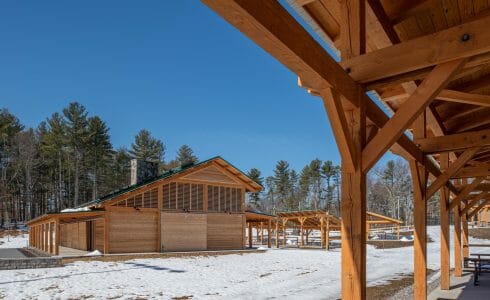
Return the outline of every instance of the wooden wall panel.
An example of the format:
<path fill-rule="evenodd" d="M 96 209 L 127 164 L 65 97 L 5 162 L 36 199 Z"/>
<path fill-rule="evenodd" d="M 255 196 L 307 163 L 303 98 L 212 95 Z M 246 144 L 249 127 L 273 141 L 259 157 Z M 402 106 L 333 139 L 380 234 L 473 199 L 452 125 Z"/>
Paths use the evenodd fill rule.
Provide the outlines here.
<path fill-rule="evenodd" d="M 94 250 L 98 250 L 103 253 L 104 253 L 104 219 L 94 220 Z"/>
<path fill-rule="evenodd" d="M 183 177 L 182 179 L 189 180 L 194 180 L 202 182 L 208 182 L 216 184 L 222 183 L 223 184 L 242 185 L 240 182 L 232 178 L 225 174 L 218 168 L 214 166 L 210 166 L 195 172 Z"/>
<path fill-rule="evenodd" d="M 240 214 L 209 213 L 207 216 L 207 242 L 208 250 L 216 250 L 239 249 L 243 249 L 243 221 L 244 215 Z"/>
<path fill-rule="evenodd" d="M 161 233 L 162 235 L 162 251 L 190 251 L 207 250 L 207 218 L 206 214 L 178 213 L 162 213 L 161 217 L 162 229 Z"/>
<path fill-rule="evenodd" d="M 157 212 L 143 211 L 137 211 L 108 211 L 109 217 L 109 253 L 132 253 L 155 252 L 157 251 L 157 219 L 158 221 Z"/>
<path fill-rule="evenodd" d="M 88 250 L 87 227 L 87 222 L 80 222 L 76 223 L 60 224 L 61 235 L 61 239 L 60 244 L 64 247 L 72 248 L 86 251 Z"/>

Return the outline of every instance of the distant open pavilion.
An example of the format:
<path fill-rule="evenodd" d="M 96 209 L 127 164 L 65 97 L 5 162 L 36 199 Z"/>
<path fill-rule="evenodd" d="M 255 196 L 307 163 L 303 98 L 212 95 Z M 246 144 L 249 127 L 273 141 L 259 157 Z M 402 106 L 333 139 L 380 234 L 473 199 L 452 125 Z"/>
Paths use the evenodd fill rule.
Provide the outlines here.
<path fill-rule="evenodd" d="M 256 43 L 298 76 L 300 86 L 323 101 L 342 159 L 341 239 L 342 247 L 342 299 L 366 299 L 366 174 L 389 149 L 409 161 L 413 180 L 414 212 L 414 299 L 427 298 L 427 200 L 439 191 L 441 232 L 440 289 L 450 289 L 450 251 L 454 256 L 456 277 L 461 276 L 463 257 L 469 257 L 467 220 L 490 203 L 489 190 L 483 190 L 480 185 L 488 186 L 487 178 L 490 174 L 490 27 L 489 1 L 469 0 L 462 1 L 448 0 L 340 0 L 286 0 L 287 4 L 312 31 L 307 31 L 277 0 L 202 0 L 212 9 Z M 451 212 L 454 217 L 454 249 L 449 249 L 449 225 Z M 319 39 L 341 58 L 339 62 L 320 44 Z M 386 113 L 370 96 L 377 98 L 391 114 Z"/>

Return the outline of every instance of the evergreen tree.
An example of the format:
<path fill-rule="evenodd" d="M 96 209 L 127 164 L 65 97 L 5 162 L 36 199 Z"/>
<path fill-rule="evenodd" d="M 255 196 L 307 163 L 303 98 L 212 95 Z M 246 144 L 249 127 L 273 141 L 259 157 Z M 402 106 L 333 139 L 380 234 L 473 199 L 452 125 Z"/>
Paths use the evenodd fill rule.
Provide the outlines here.
<path fill-rule="evenodd" d="M 83 105 L 75 102 L 69 104 L 67 108 L 63 109 L 63 114 L 66 120 L 66 136 L 70 154 L 73 159 L 74 169 L 74 181 L 73 202 L 73 206 L 78 206 L 80 201 L 80 189 L 81 175 L 83 171 L 83 158 L 87 149 L 86 145 L 88 138 L 88 118 L 87 120 L 88 113 Z"/>
<path fill-rule="evenodd" d="M 249 203 L 253 208 L 257 209 L 261 209 L 262 204 L 261 206 L 260 200 L 261 202 L 260 196 L 260 192 L 256 192 L 258 193 L 250 193 L 249 196 Z M 251 168 L 247 174 L 248 178 L 249 177 L 253 180 L 260 185 L 263 185 L 263 178 L 261 177 L 261 173 L 258 169 L 254 168 Z"/>
<path fill-rule="evenodd" d="M 110 164 L 112 152 L 112 145 L 110 141 L 109 130 L 106 124 L 99 117 L 95 116 L 88 119 L 88 135 L 87 144 L 88 159 L 90 163 L 91 175 L 93 183 L 92 195 L 92 199 L 98 199 L 99 190 L 99 186 L 102 182 L 101 174 L 103 174 Z"/>
<path fill-rule="evenodd" d="M 278 209 L 286 209 L 287 205 L 290 195 L 291 186 L 290 185 L 290 176 L 289 163 L 283 160 L 277 162 L 274 172 L 274 180 L 275 192 L 278 199 Z"/>
<path fill-rule="evenodd" d="M 184 145 L 179 148 L 179 149 L 177 153 L 177 157 L 176 159 L 178 162 L 180 166 L 186 165 L 192 163 L 196 163 L 198 160 L 197 156 L 195 156 L 193 151 L 188 145 Z"/>
<path fill-rule="evenodd" d="M 310 178 L 311 189 L 313 198 L 313 209 L 319 209 L 323 207 L 321 207 L 322 197 L 322 172 L 321 174 L 322 161 L 318 159 L 315 159 L 310 162 L 309 166 Z"/>
<path fill-rule="evenodd" d="M 126 186 L 130 184 L 130 164 L 131 156 L 125 148 L 118 148 L 112 155 L 112 159 L 111 163 L 110 172 L 107 172 L 111 175 L 106 177 L 109 190 L 116 190 Z"/>
<path fill-rule="evenodd" d="M 164 159 L 165 148 L 163 142 L 158 139 L 153 137 L 149 131 L 145 129 L 141 129 L 135 137 L 135 139 L 131 146 L 129 153 L 134 158 L 151 161 L 154 162 L 163 163 Z"/>

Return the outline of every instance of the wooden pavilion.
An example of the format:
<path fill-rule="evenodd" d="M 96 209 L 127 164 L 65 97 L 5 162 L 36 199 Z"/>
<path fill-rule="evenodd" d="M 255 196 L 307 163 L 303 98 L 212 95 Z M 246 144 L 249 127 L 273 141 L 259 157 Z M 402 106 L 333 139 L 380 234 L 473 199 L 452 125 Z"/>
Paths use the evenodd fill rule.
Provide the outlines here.
<path fill-rule="evenodd" d="M 486 180 L 490 173 L 490 32 L 489 2 L 485 0 L 286 0 L 289 10 L 274 0 L 201 0 L 207 5 L 297 75 L 301 86 L 323 101 L 342 159 L 341 239 L 342 243 L 342 299 L 366 299 L 366 174 L 389 149 L 409 161 L 413 179 L 414 213 L 414 299 L 425 299 L 427 294 L 426 216 L 428 199 L 436 193 L 440 193 L 441 245 L 441 289 L 450 289 L 449 254 L 454 251 L 456 277 L 461 275 L 462 257 L 468 256 L 467 213 L 477 213 L 488 201 L 488 193 L 475 189 L 481 184 L 489 184 Z M 449 250 L 449 215 L 454 214 L 455 249 Z M 293 12 L 302 19 L 301 23 L 293 16 Z M 305 24 L 312 30 L 308 31 L 301 24 Z"/>
<path fill-rule="evenodd" d="M 61 247 L 87 251 L 97 250 L 105 254 L 122 253 L 162 252 L 241 249 L 245 248 L 245 192 L 259 192 L 262 187 L 220 156 L 199 163 L 186 165 L 140 183 L 132 185 L 89 203 L 85 206 L 59 213 L 43 215 L 29 222 L 29 246 L 48 253 L 59 255 Z"/>

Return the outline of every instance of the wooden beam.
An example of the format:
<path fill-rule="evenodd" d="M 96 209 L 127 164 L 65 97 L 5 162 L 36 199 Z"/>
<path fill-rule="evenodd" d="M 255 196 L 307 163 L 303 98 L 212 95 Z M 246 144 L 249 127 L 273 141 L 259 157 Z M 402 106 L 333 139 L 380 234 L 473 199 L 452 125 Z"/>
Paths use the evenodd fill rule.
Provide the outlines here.
<path fill-rule="evenodd" d="M 420 139 L 414 139 L 414 141 L 420 148 L 423 152 L 429 154 L 445 152 L 452 151 L 458 151 L 470 148 L 477 147 L 490 146 L 490 130 L 482 130 L 473 132 L 459 133 L 450 135 Z"/>
<path fill-rule="evenodd" d="M 397 34 L 384 9 L 382 5 L 379 0 L 367 0 L 368 3 L 382 27 L 391 43 L 393 44 L 397 44 L 401 42 L 401 41 Z"/>
<path fill-rule="evenodd" d="M 330 88 L 321 91 L 321 95 L 335 138 L 340 154 L 342 157 L 342 161 L 347 169 L 353 170 L 354 162 L 354 148 L 346 119 L 345 114 L 340 95 L 332 89 Z"/>
<path fill-rule="evenodd" d="M 471 217 L 481 210 L 482 208 L 490 202 L 490 199 L 485 199 L 487 200 L 482 201 L 477 207 L 470 212 L 468 214 L 469 217 Z"/>
<path fill-rule="evenodd" d="M 484 199 L 490 199 L 490 198 L 488 198 L 488 194 L 484 193 L 486 194 L 480 193 L 482 194 L 478 195 L 480 197 L 476 197 L 474 198 L 461 210 L 461 214 L 468 214 L 470 209 L 475 206 L 475 205 L 479 203 L 480 200 Z"/>
<path fill-rule="evenodd" d="M 463 258 L 464 258 L 469 258 L 469 245 L 468 224 L 468 220 L 467 213 L 461 213 L 460 211 L 460 213 L 462 220 L 462 254 Z M 467 199 L 463 201 L 466 207 L 468 203 Z M 466 263 L 465 259 L 462 260 L 465 262 L 465 266 L 466 268 Z M 461 209 L 461 206 L 458 208 Z"/>
<path fill-rule="evenodd" d="M 476 94 L 446 89 L 441 91 L 441 93 L 436 97 L 438 100 L 442 100 L 450 102 L 462 103 L 481 106 L 490 107 L 490 95 Z"/>
<path fill-rule="evenodd" d="M 352 58 L 346 61 L 340 62 L 343 68 L 350 71 L 349 74 L 356 82 L 366 83 L 422 69 L 451 61 L 483 54 L 490 51 L 490 31 L 481 29 L 487 27 L 490 21 L 490 17 L 485 17 L 480 19 L 431 34 L 410 40 L 388 47 L 373 51 L 363 55 Z M 463 36 L 468 35 L 469 40 L 463 41 Z"/>
<path fill-rule="evenodd" d="M 486 178 L 482 177 L 477 177 L 469 184 L 465 186 L 457 196 L 457 197 L 452 200 L 449 206 L 450 211 L 456 207 L 458 207 L 462 200 L 464 200 L 471 192 L 475 190 L 475 188 Z"/>
<path fill-rule="evenodd" d="M 340 8 L 341 13 L 340 20 L 341 54 L 342 59 L 355 57 L 365 53 L 366 47 L 366 37 L 365 26 L 366 22 L 365 17 L 366 17 L 365 10 L 365 0 L 340 0 Z"/>
<path fill-rule="evenodd" d="M 433 195 L 457 172 L 477 153 L 480 148 L 475 148 L 467 149 L 464 153 L 459 156 L 457 160 L 448 167 L 443 172 L 430 186 L 427 191 L 427 198 L 429 198 Z M 448 155 L 448 153 L 443 153 L 440 157 L 444 157 Z"/>
<path fill-rule="evenodd" d="M 454 74 L 463 66 L 465 60 L 457 60 L 436 66 L 429 75 L 408 99 L 402 105 L 392 118 L 384 125 L 373 139 L 369 143 L 363 151 L 362 155 L 363 169 L 366 173 L 393 144 L 399 137 L 403 135 L 408 126 L 412 124 L 417 117 L 446 85 Z"/>
<path fill-rule="evenodd" d="M 414 219 L 414 299 L 426 299 L 427 291 L 427 275 L 426 271 L 427 267 L 426 247 L 427 243 L 426 218 L 427 214 L 427 204 L 426 191 L 428 175 L 427 171 L 423 164 L 417 161 L 412 159 L 409 163 L 411 171 L 413 183 L 414 211 L 413 213 Z M 414 123 L 414 128 L 413 135 L 417 138 L 424 138 L 426 135 L 426 123 L 425 112 L 423 112 Z"/>
<path fill-rule="evenodd" d="M 479 177 L 483 177 L 490 176 L 490 165 L 481 165 L 483 166 L 471 167 L 465 167 L 461 169 L 456 173 L 451 177 L 453 178 L 466 178 Z"/>
<path fill-rule="evenodd" d="M 440 274 L 440 286 L 441 290 L 449 290 L 450 284 L 450 239 L 449 220 L 450 214 L 449 207 L 449 192 L 447 188 L 443 187 L 440 191 L 439 205 L 440 211 Z M 441 164 L 441 168 L 446 170 L 443 174 L 450 169 L 449 164 L 449 157 L 448 152 L 440 155 Z M 432 185 L 428 190 L 427 199 L 431 196 L 430 192 L 433 187 Z M 455 163 L 450 166 L 456 165 Z M 438 178 L 436 182 L 440 179 Z"/>

